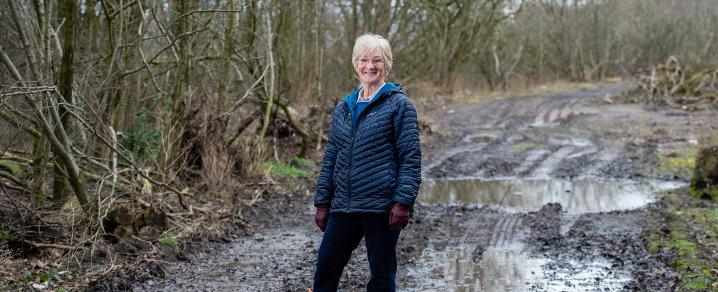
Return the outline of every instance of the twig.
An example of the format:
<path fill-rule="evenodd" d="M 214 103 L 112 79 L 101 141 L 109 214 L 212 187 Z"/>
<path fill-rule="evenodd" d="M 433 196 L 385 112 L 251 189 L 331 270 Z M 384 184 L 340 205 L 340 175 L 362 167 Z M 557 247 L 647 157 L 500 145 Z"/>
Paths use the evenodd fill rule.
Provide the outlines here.
<path fill-rule="evenodd" d="M 4 194 L 5 193 L 6 194 L 8 198 L 15 207 L 15 209 L 19 217 L 22 218 L 23 221 L 25 221 L 25 217 L 20 211 L 16 201 L 14 199 L 7 190 L 5 185 L 1 180 L 0 182 L 0 188 L 2 188 Z"/>
<path fill-rule="evenodd" d="M 246 90 L 244 95 L 234 103 L 232 107 L 228 110 L 220 115 L 219 117 L 223 117 L 230 114 L 233 111 L 238 107 L 240 106 L 242 101 L 247 98 L 252 90 L 257 86 L 260 81 L 262 81 L 265 75 L 268 71 L 270 67 L 268 65 L 263 72 L 247 90 Z"/>
<path fill-rule="evenodd" d="M 79 249 L 82 250 L 86 250 L 87 248 L 82 246 L 76 245 L 78 246 L 73 246 L 58 244 L 38 243 L 33 241 L 23 240 L 23 242 L 30 244 L 36 247 L 47 248 L 54 248 L 70 250 L 75 250 Z"/>
<path fill-rule="evenodd" d="M 88 124 L 86 120 L 82 119 L 78 114 L 71 111 L 69 111 L 76 119 L 95 134 L 98 139 L 113 152 L 128 163 L 133 170 L 142 177 L 147 180 L 154 185 L 162 187 L 171 191 L 178 196 L 178 200 L 180 204 L 184 209 L 188 209 L 188 207 L 184 202 L 183 197 L 183 193 L 179 190 L 175 188 L 168 184 L 160 182 L 154 179 L 148 175 L 143 171 L 135 164 L 133 160 L 128 157 L 120 151 L 115 146 Z M 59 95 L 59 93 L 56 89 L 54 93 Z M 100 120 L 101 125 L 107 127 L 101 122 Z"/>

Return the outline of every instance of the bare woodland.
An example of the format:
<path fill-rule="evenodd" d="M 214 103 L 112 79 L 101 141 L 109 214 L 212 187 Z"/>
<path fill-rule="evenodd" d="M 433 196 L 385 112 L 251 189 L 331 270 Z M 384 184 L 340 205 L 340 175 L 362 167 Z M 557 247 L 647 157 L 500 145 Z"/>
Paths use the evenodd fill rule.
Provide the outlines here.
<path fill-rule="evenodd" d="M 396 60 L 388 81 L 401 83 L 412 97 L 446 96 L 462 90 L 500 90 L 558 80 L 595 81 L 613 77 L 637 77 L 644 82 L 649 100 L 673 95 L 715 103 L 718 84 L 718 35 L 718 6 L 714 0 L 429 0 L 425 1 L 331 0 L 301 1 L 237 0 L 0 0 L 0 134 L 1 229 L 15 232 L 20 243 L 38 248 L 53 246 L 76 251 L 108 230 L 103 221 L 124 201 L 175 215 L 202 212 L 192 205 L 197 194 L 237 201 L 236 194 L 259 176 L 259 166 L 263 161 L 295 157 L 316 157 L 327 134 L 331 111 L 338 100 L 357 84 L 349 57 L 355 37 L 368 31 L 388 37 Z M 72 220 L 53 217 L 74 210 L 82 210 Z M 85 235 L 49 232 L 70 227 Z M 667 85 L 657 85 L 663 80 L 673 80 Z"/>

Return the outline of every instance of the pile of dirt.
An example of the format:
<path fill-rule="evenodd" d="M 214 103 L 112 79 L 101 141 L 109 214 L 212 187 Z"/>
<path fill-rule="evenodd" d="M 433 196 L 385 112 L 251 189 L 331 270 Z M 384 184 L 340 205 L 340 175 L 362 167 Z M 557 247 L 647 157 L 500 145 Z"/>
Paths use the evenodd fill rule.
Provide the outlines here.
<path fill-rule="evenodd" d="M 676 274 L 662 259 L 660 254 L 650 254 L 645 246 L 643 235 L 637 227 L 652 222 L 649 218 L 649 211 L 644 210 L 628 211 L 617 211 L 606 213 L 583 214 L 575 222 L 566 234 L 561 234 L 559 228 L 561 224 L 561 206 L 557 204 L 548 204 L 538 211 L 529 213 L 529 225 L 531 230 L 528 241 L 533 243 L 531 249 L 535 252 L 553 260 L 546 269 L 550 270 L 559 271 L 576 264 L 575 260 L 582 262 L 605 261 L 611 264 L 609 269 L 631 271 L 633 277 L 622 288 L 627 290 L 662 291 L 670 290 L 676 282 Z"/>

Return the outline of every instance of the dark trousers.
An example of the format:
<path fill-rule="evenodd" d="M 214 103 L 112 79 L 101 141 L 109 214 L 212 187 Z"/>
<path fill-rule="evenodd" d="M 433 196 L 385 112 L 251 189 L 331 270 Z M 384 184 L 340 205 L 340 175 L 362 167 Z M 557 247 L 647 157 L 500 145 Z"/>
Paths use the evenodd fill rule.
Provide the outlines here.
<path fill-rule="evenodd" d="M 336 213 L 331 213 L 325 231 L 318 253 L 316 272 L 314 278 L 313 292 L 336 291 L 344 268 L 350 259 L 353 250 L 357 248 L 362 238 L 365 238 L 367 253 L 371 274 L 371 278 L 367 286 L 367 291 L 396 291 L 396 286 L 395 282 L 397 266 L 397 262 L 395 249 L 400 231 L 391 231 L 388 226 L 388 214 Z"/>

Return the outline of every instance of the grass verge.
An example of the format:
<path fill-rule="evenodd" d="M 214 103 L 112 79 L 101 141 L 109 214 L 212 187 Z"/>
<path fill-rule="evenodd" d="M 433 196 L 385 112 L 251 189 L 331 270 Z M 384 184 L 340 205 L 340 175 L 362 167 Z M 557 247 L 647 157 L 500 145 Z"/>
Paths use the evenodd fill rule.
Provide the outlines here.
<path fill-rule="evenodd" d="M 718 291 L 718 201 L 698 199 L 689 194 L 688 190 L 684 188 L 667 195 L 660 200 L 665 207 L 660 214 L 656 214 L 658 219 L 663 217 L 664 221 L 647 230 L 647 245 L 650 252 L 658 254 L 678 273 L 678 280 L 676 291 Z"/>

